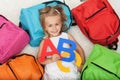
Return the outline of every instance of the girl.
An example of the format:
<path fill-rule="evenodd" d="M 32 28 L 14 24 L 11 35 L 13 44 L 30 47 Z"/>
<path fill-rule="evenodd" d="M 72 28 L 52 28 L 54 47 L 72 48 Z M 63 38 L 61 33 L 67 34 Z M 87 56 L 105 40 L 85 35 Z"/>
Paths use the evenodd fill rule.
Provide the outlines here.
<path fill-rule="evenodd" d="M 79 72 L 79 70 L 80 72 L 85 61 L 85 58 L 83 50 L 81 47 L 71 35 L 67 33 L 63 32 L 66 28 L 65 27 L 64 21 L 68 20 L 67 19 L 67 17 L 64 12 L 60 6 L 56 6 L 52 7 L 50 6 L 45 7 L 44 9 L 40 10 L 40 21 L 43 29 L 45 33 L 45 37 L 44 38 L 41 42 L 38 53 L 38 59 L 40 59 L 41 58 L 42 50 L 45 39 L 50 39 L 54 46 L 57 48 L 58 43 L 60 38 L 68 39 L 73 41 L 76 42 L 77 45 L 76 50 L 79 54 L 81 56 L 82 62 L 81 66 L 79 67 L 78 68 L 75 64 L 75 61 L 69 62 L 62 61 L 62 65 L 64 65 L 66 67 L 70 67 L 70 72 L 64 72 L 59 69 L 57 63 L 56 63 L 59 59 L 60 61 L 60 56 L 58 54 L 54 54 L 51 56 L 47 56 L 44 61 L 41 62 L 40 60 L 39 60 L 42 65 L 46 66 L 45 67 L 44 80 L 79 80 L 80 77 Z M 65 47 L 69 47 L 70 45 L 66 44 L 68 45 L 65 45 Z M 47 50 L 50 51 L 49 47 Z M 47 45 L 46 43 L 45 45 Z"/>

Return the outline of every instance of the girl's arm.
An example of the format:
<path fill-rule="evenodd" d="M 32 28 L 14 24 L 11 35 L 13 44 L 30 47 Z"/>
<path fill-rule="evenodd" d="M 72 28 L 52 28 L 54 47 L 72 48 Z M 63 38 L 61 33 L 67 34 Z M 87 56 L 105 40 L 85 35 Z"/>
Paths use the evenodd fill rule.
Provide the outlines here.
<path fill-rule="evenodd" d="M 82 61 L 80 69 L 79 67 L 80 71 L 81 71 L 83 64 L 84 66 L 85 60 L 85 55 L 84 51 L 77 41 L 76 41 L 72 35 L 68 34 L 68 38 L 71 40 L 73 40 L 76 44 L 77 47 L 76 48 L 77 53 L 79 53 L 79 56 L 80 54 Z"/>

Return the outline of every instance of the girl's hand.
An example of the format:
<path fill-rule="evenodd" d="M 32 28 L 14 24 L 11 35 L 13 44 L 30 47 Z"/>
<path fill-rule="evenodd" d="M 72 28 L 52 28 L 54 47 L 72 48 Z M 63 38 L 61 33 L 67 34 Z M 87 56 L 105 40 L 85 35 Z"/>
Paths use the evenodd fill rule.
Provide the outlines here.
<path fill-rule="evenodd" d="M 54 54 L 52 57 L 52 61 L 56 61 L 60 59 L 60 56 L 58 54 Z"/>
<path fill-rule="evenodd" d="M 80 65 L 82 66 L 78 67 L 78 71 L 81 72 L 83 67 L 83 64 Z"/>

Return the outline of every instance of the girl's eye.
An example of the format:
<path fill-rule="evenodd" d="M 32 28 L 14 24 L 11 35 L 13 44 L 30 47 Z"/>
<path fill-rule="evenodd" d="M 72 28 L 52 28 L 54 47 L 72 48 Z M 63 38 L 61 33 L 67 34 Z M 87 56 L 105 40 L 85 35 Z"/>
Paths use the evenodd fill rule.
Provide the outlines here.
<path fill-rule="evenodd" d="M 60 24 L 57 23 L 54 25 L 58 26 Z"/>
<path fill-rule="evenodd" d="M 52 27 L 52 25 L 47 26 L 50 27 Z"/>

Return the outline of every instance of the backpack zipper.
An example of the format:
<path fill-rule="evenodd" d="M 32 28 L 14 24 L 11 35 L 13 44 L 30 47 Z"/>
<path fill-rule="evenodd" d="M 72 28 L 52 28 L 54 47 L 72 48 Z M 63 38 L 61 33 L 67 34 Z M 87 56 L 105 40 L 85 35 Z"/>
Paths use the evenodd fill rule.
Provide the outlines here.
<path fill-rule="evenodd" d="M 9 68 L 13 74 L 15 76 L 16 80 L 18 80 L 17 76 L 16 75 L 11 67 L 9 63 L 7 63 L 7 64 Z"/>
<path fill-rule="evenodd" d="M 33 57 L 36 64 L 38 68 L 40 73 L 41 73 L 41 77 L 40 80 L 42 80 L 43 75 L 41 70 L 40 69 L 35 57 L 31 56 Z"/>
<path fill-rule="evenodd" d="M 113 75 L 119 79 L 120 80 L 120 77 L 116 74 L 106 69 L 101 66 L 100 66 L 97 64 L 93 62 L 91 62 L 92 64 L 96 66 L 109 73 Z"/>
<path fill-rule="evenodd" d="M 0 27 L 0 30 L 5 24 L 7 23 L 3 23 Z"/>
<path fill-rule="evenodd" d="M 94 13 L 90 16 L 85 19 L 86 20 L 90 19 L 91 18 L 96 15 L 96 14 L 100 12 L 106 8 L 108 7 L 106 5 L 103 1 L 104 6 L 105 7 L 103 7 Z"/>

